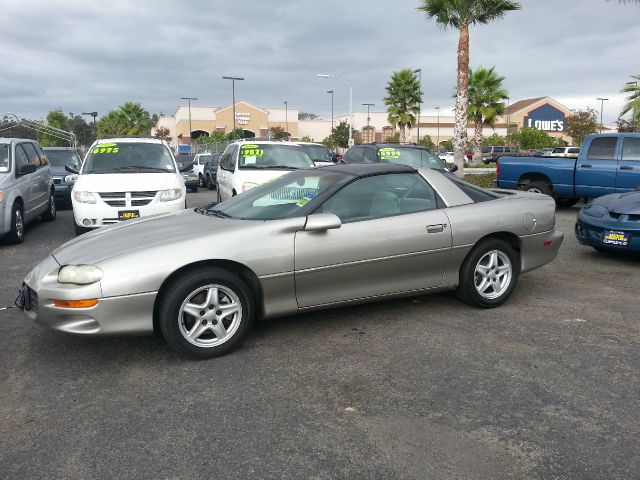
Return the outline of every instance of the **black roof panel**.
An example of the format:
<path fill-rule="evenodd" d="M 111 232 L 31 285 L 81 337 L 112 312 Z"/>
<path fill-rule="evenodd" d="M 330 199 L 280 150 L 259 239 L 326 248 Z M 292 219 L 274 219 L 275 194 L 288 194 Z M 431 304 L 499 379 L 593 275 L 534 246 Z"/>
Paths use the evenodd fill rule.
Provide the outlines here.
<path fill-rule="evenodd" d="M 353 163 L 351 164 L 341 164 L 322 167 L 317 167 L 320 169 L 334 171 L 355 176 L 366 176 L 374 174 L 391 173 L 399 173 L 418 172 L 415 168 L 407 165 L 388 163 Z"/>

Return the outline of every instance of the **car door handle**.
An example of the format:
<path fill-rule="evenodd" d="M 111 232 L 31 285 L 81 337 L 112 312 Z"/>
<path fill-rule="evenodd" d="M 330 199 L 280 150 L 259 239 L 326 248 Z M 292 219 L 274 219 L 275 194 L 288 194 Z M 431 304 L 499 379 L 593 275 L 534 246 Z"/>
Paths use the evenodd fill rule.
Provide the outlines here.
<path fill-rule="evenodd" d="M 434 225 L 429 225 L 426 227 L 428 233 L 438 233 L 443 232 L 445 227 L 446 227 L 446 224 L 436 224 Z"/>
<path fill-rule="evenodd" d="M 592 165 L 590 164 L 581 164 L 581 166 L 580 164 L 581 168 L 592 168 Z"/>
<path fill-rule="evenodd" d="M 621 165 L 620 170 L 632 170 L 635 168 L 632 166 L 628 166 L 624 165 L 626 166 L 622 166 Z"/>

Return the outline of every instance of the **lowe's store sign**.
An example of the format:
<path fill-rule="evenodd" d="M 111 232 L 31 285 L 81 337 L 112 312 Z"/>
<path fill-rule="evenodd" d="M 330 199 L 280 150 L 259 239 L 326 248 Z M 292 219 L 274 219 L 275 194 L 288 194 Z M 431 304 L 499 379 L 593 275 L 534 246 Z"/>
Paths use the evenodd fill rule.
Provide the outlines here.
<path fill-rule="evenodd" d="M 548 104 L 546 104 L 536 109 L 531 111 L 524 118 L 524 127 L 531 127 L 548 132 L 562 132 L 566 131 L 566 121 L 565 114 L 560 110 Z"/>

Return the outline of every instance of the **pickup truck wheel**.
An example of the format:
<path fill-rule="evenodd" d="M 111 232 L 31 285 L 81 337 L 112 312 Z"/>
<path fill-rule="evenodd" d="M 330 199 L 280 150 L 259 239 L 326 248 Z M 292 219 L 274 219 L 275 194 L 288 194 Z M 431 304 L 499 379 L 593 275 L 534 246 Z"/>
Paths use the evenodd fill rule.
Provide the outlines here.
<path fill-rule="evenodd" d="M 559 208 L 569 208 L 575 205 L 578 201 L 578 199 L 574 198 L 557 198 L 556 200 L 555 198 L 556 204 Z"/>
<path fill-rule="evenodd" d="M 523 187 L 522 190 L 529 192 L 538 193 L 551 196 L 552 192 L 551 187 L 547 183 L 538 181 L 533 181 L 535 182 L 531 182 Z"/>

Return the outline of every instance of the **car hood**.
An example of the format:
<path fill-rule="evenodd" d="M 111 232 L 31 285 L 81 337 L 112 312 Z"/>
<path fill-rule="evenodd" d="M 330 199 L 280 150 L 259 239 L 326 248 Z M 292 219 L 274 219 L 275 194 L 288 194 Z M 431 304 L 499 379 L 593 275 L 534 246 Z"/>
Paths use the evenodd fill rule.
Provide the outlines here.
<path fill-rule="evenodd" d="M 75 189 L 78 190 L 96 192 L 116 192 L 161 190 L 174 188 L 178 186 L 176 173 L 114 173 L 112 174 L 82 174 L 77 177 L 75 184 Z"/>
<path fill-rule="evenodd" d="M 60 176 L 64 177 L 71 174 L 67 172 L 64 166 L 53 166 L 52 164 L 51 168 L 51 172 L 52 176 L 56 176 L 60 177 Z"/>
<path fill-rule="evenodd" d="M 633 192 L 619 193 L 607 195 L 595 199 L 592 203 L 602 205 L 607 208 L 610 212 L 625 215 L 640 215 L 640 191 L 635 191 Z"/>
<path fill-rule="evenodd" d="M 176 249 L 180 248 L 179 244 L 186 238 L 192 240 L 198 237 L 210 236 L 243 228 L 255 222 L 240 220 L 226 219 L 199 214 L 192 210 L 185 210 L 177 213 L 164 214 L 141 218 L 102 228 L 80 236 L 64 244 L 53 252 L 53 256 L 61 265 L 72 264 L 95 264 L 120 254 L 130 253 L 136 250 L 147 250 L 160 245 L 167 246 L 174 245 Z"/>

